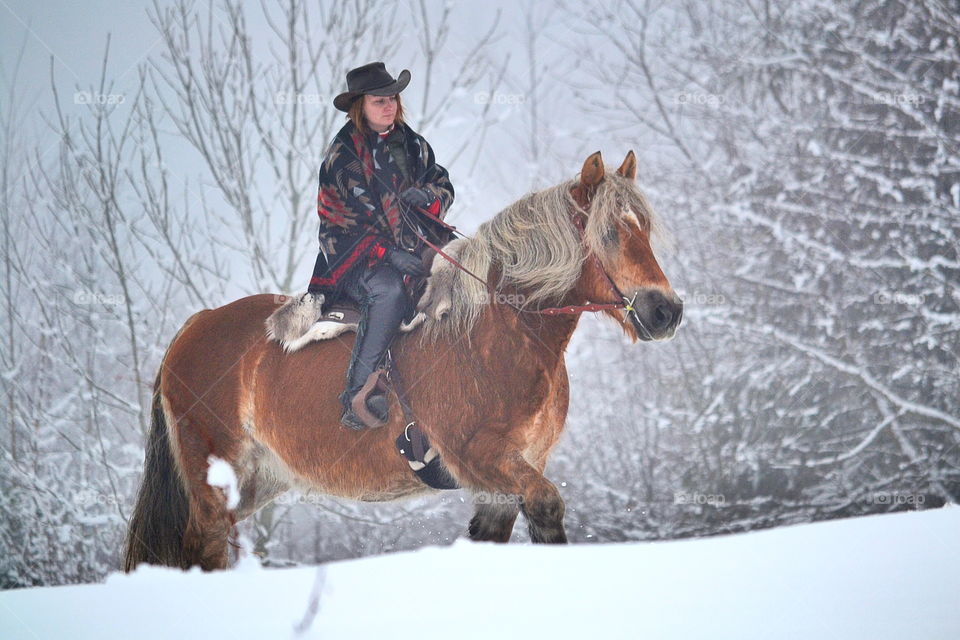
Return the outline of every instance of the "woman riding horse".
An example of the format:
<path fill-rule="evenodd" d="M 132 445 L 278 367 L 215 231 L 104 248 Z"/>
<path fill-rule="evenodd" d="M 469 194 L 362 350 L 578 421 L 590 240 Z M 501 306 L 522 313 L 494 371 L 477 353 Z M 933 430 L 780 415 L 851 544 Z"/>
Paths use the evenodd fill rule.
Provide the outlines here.
<path fill-rule="evenodd" d="M 443 218 L 455 196 L 447 171 L 435 162 L 433 150 L 425 139 L 405 124 L 400 94 L 410 81 L 410 72 L 404 69 L 395 80 L 378 61 L 350 70 L 346 75 L 348 90 L 334 98 L 334 107 L 347 113 L 348 122 L 336 135 L 325 156 L 319 175 L 318 213 L 320 250 L 307 292 L 324 295 L 327 306 L 344 296 L 360 305 L 362 318 L 347 375 L 346 390 L 339 396 L 344 408 L 340 423 L 353 430 L 361 430 L 367 426 L 353 409 L 353 399 L 380 365 L 403 319 L 411 317 L 414 305 L 412 295 L 430 273 L 425 263 L 432 253 L 413 232 L 430 233 L 441 244 L 450 238 L 447 233 L 429 221 Z M 379 420 L 387 420 L 387 397 L 372 393 L 366 400 L 367 409 Z"/>
<path fill-rule="evenodd" d="M 587 157 L 578 177 L 523 197 L 480 226 L 472 238 L 449 242 L 442 250 L 459 264 L 437 260 L 418 308 L 419 336 L 404 333 L 394 342 L 393 368 L 405 385 L 410 409 L 449 476 L 475 497 L 475 511 L 468 528 L 472 540 L 508 541 L 519 513 L 525 514 L 532 542 L 565 543 L 563 496 L 543 471 L 563 431 L 570 397 L 565 352 L 582 313 L 598 311 L 613 317 L 633 340 L 667 340 L 681 324 L 683 306 L 657 262 L 651 243 L 660 226 L 636 182 L 637 159 L 631 151 L 618 170 L 607 172 L 599 151 Z M 409 426 L 397 415 L 382 428 L 355 433 L 340 426 L 339 380 L 331 380 L 327 372 L 347 367 L 347 356 L 337 340 L 310 341 L 288 349 L 311 328 L 318 296 L 309 296 L 306 317 L 279 328 L 270 318 L 298 306 L 301 299 L 282 301 L 266 292 L 190 315 L 169 345 L 156 375 L 143 478 L 125 542 L 124 569 L 129 572 L 142 562 L 186 568 L 197 564 L 207 571 L 228 566 L 231 528 L 292 488 L 365 501 L 394 500 L 431 491 L 395 445 Z M 227 503 L 225 489 L 211 485 L 210 466 L 224 462 L 234 471 L 239 504 Z M 460 267 L 487 277 L 476 280 Z M 263 335 L 271 327 L 282 330 L 271 337 Z"/>

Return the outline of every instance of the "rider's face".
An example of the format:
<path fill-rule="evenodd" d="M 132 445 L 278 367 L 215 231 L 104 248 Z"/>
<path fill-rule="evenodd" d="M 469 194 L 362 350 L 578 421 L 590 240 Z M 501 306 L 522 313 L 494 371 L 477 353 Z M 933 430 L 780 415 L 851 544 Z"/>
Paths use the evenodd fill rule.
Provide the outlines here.
<path fill-rule="evenodd" d="M 364 102 L 363 107 L 364 115 L 370 127 L 377 132 L 382 132 L 388 129 L 394 122 L 397 110 L 397 96 L 381 96 L 363 95 Z"/>

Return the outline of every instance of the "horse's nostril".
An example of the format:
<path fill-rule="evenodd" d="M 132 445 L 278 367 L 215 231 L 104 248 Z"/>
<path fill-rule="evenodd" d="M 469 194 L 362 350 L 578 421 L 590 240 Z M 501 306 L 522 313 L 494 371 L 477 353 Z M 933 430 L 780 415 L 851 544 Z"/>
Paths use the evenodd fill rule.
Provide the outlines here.
<path fill-rule="evenodd" d="M 667 327 L 673 318 L 673 312 L 667 305 L 661 304 L 656 307 L 654 311 L 654 323 L 657 328 Z"/>
<path fill-rule="evenodd" d="M 654 289 L 646 293 L 646 305 L 647 311 L 644 317 L 648 325 L 648 329 L 655 334 L 665 335 L 678 325 L 682 317 L 683 309 L 683 304 L 674 293 L 668 297 L 662 291 Z"/>

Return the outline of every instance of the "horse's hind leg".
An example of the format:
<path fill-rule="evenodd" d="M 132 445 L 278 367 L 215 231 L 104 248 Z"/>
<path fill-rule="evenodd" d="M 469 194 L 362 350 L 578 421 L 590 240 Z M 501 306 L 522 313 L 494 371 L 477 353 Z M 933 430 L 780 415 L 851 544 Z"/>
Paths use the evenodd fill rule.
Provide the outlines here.
<path fill-rule="evenodd" d="M 211 449 L 204 440 L 202 445 L 197 434 L 202 433 L 196 426 L 182 434 L 181 442 L 186 443 L 183 449 L 183 471 L 188 488 L 189 504 L 189 516 L 183 538 L 183 556 L 187 566 L 199 566 L 205 571 L 227 568 L 229 537 L 236 520 L 235 513 L 227 508 L 227 497 L 223 488 L 208 484 L 208 476 L 212 457 L 205 453 Z M 229 464 L 240 487 L 245 479 L 234 464 Z"/>
<path fill-rule="evenodd" d="M 199 565 L 204 571 L 209 571 L 228 568 L 228 537 L 233 524 L 231 515 L 227 509 L 225 499 L 221 490 L 205 484 L 195 488 L 190 497 L 190 515 L 184 536 L 184 554 L 189 566 Z"/>
<path fill-rule="evenodd" d="M 519 500 L 514 496 L 497 493 L 481 492 L 475 495 L 475 513 L 469 524 L 469 535 L 472 540 L 481 541 L 508 542 L 511 536 L 516 519 L 520 513 Z"/>

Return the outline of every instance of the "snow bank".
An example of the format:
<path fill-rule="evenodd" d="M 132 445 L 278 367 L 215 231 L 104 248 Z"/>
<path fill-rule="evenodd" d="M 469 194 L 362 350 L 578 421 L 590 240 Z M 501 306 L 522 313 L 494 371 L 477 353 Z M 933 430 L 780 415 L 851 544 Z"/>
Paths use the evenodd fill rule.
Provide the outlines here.
<path fill-rule="evenodd" d="M 101 585 L 37 588 L 0 593 L 0 639 L 207 638 L 391 638 L 729 638 L 744 639 L 835 638 L 953 640 L 960 638 L 960 554 L 956 546 L 960 509 L 949 508 L 798 526 L 718 538 L 658 543 L 575 545 L 566 547 L 504 546 L 457 541 L 453 546 L 329 564 L 321 568 L 267 570 L 245 563 L 240 570 L 210 574 L 145 567 L 130 575 L 113 574 Z M 315 618 L 306 615 L 312 590 L 320 594 Z M 313 623 L 299 636 L 293 628 L 305 618 Z"/>
<path fill-rule="evenodd" d="M 224 460 L 212 454 L 208 458 L 208 465 L 207 482 L 210 486 L 219 488 L 223 490 L 226 500 L 226 504 L 229 509 L 234 509 L 239 505 L 240 499 L 240 493 L 238 487 L 238 481 L 234 471 L 230 464 Z"/>

